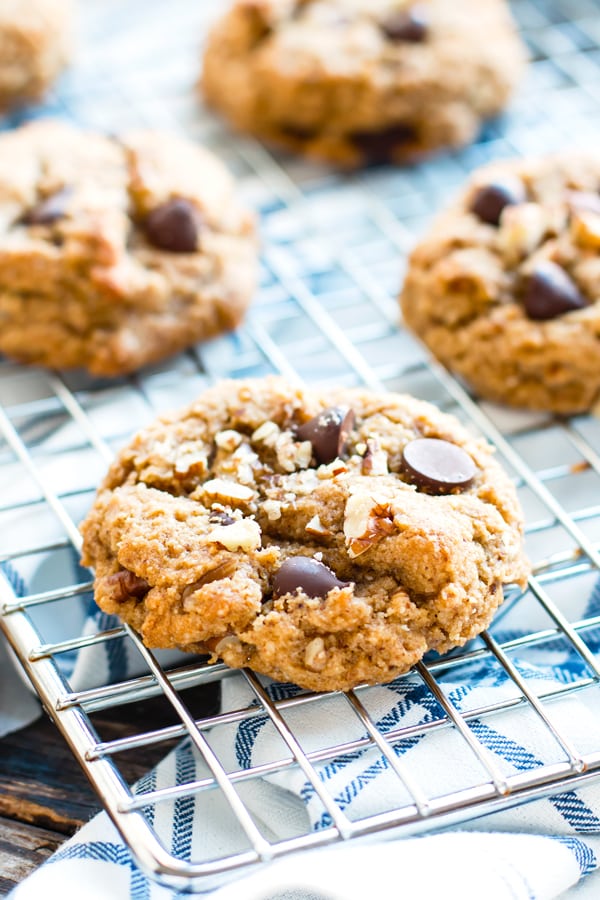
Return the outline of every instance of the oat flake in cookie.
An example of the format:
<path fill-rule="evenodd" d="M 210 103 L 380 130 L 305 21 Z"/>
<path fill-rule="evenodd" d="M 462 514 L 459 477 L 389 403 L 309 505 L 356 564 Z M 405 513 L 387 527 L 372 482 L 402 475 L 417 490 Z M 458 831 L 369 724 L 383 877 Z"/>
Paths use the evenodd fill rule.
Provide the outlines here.
<path fill-rule="evenodd" d="M 73 9 L 72 0 L 3 0 L 0 4 L 0 110 L 5 110 L 20 103 L 39 100 L 68 62 L 71 54 Z"/>
<path fill-rule="evenodd" d="M 502 111 L 523 73 L 524 52 L 504 0 L 267 0 L 237 0 L 209 35 L 204 60 L 202 86 L 205 99 L 241 130 L 296 151 L 344 166 L 410 161 L 439 148 L 459 146 L 474 139 L 483 120 Z"/>
<path fill-rule="evenodd" d="M 47 119 L 0 136 L 0 351 L 20 361 L 61 368 L 82 367 L 97 375 L 119 375 L 167 356 L 195 342 L 232 328 L 239 322 L 253 294 L 257 267 L 254 219 L 237 200 L 234 182 L 220 162 L 209 152 L 181 138 L 158 132 L 136 132 L 113 138 L 79 130 L 67 124 Z"/>
<path fill-rule="evenodd" d="M 377 394 L 355 389 L 320 393 L 293 387 L 279 378 L 242 382 L 224 382 L 206 391 L 189 409 L 159 421 L 135 437 L 111 467 L 84 526 L 84 564 L 95 566 L 95 597 L 102 610 L 116 614 L 139 631 L 146 645 L 212 653 L 232 667 L 248 666 L 261 673 L 314 690 L 348 689 L 360 683 L 387 682 L 417 662 L 430 647 L 442 652 L 467 641 L 488 625 L 509 581 L 522 583 L 528 571 L 522 547 L 522 520 L 514 489 L 486 444 L 470 436 L 457 421 L 428 404 L 405 395 Z"/>
<path fill-rule="evenodd" d="M 567 153 L 544 158 L 498 162 L 476 172 L 456 202 L 444 212 L 412 254 L 401 298 L 405 323 L 420 336 L 441 361 L 468 382 L 484 398 L 525 408 L 571 415 L 592 409 L 600 400 L 600 158 Z"/>

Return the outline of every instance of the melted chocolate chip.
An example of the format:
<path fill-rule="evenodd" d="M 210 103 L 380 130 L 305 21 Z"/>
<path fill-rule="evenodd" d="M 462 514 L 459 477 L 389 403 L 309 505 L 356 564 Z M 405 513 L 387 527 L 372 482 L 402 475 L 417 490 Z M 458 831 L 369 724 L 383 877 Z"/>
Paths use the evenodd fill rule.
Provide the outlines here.
<path fill-rule="evenodd" d="M 407 123 L 400 123 L 394 126 L 378 131 L 364 131 L 354 132 L 351 136 L 352 142 L 363 155 L 367 163 L 374 165 L 392 162 L 394 158 L 394 151 L 414 143 L 417 139 L 417 132 L 415 127 Z"/>
<path fill-rule="evenodd" d="M 328 464 L 343 454 L 347 443 L 348 437 L 354 425 L 355 417 L 354 413 L 349 407 L 333 407 L 324 410 L 316 416 L 296 429 L 296 436 L 299 441 L 311 441 L 315 458 L 318 464 Z"/>
<path fill-rule="evenodd" d="M 427 15 L 423 7 L 415 6 L 406 10 L 400 10 L 393 12 L 380 21 L 380 28 L 389 39 L 395 42 L 421 43 L 426 39 L 428 26 Z"/>
<path fill-rule="evenodd" d="M 579 291 L 578 287 L 562 267 L 551 261 L 545 261 L 539 263 L 529 277 L 523 299 L 524 306 L 529 318 L 536 320 L 549 320 L 571 311 L 583 308 L 588 305 L 588 301 Z"/>
<path fill-rule="evenodd" d="M 298 556 L 285 560 L 275 575 L 273 581 L 273 600 L 288 594 L 295 594 L 299 588 L 309 597 L 325 598 L 331 589 L 346 587 L 348 583 L 340 581 L 332 570 L 317 560 L 307 557 Z"/>
<path fill-rule="evenodd" d="M 26 225 L 47 225 L 51 224 L 65 216 L 68 202 L 73 192 L 72 186 L 65 186 L 53 194 L 40 201 L 33 207 L 24 213 L 20 221 Z"/>
<path fill-rule="evenodd" d="M 474 196 L 471 205 L 471 211 L 483 222 L 497 226 L 502 212 L 506 206 L 519 204 L 526 201 L 526 193 L 524 185 L 519 178 L 507 178 L 493 182 L 480 188 Z"/>
<path fill-rule="evenodd" d="M 146 580 L 136 575 L 132 572 L 128 570 L 124 570 L 106 577 L 104 580 L 104 587 L 109 589 L 113 599 L 118 602 L 123 602 L 133 597 L 141 599 L 147 594 L 151 587 Z"/>
<path fill-rule="evenodd" d="M 185 199 L 177 198 L 168 201 L 155 208 L 148 216 L 144 224 L 145 233 L 151 244 L 160 249 L 178 253 L 188 253 L 195 252 L 198 248 L 198 241 L 200 221 L 200 213 L 191 202 Z"/>
<path fill-rule="evenodd" d="M 477 469 L 470 455 L 457 445 L 441 439 L 421 438 L 409 442 L 404 448 L 402 456 L 402 469 L 412 483 L 426 492 L 436 494 L 446 494 L 464 490 L 470 486 L 476 474 Z"/>

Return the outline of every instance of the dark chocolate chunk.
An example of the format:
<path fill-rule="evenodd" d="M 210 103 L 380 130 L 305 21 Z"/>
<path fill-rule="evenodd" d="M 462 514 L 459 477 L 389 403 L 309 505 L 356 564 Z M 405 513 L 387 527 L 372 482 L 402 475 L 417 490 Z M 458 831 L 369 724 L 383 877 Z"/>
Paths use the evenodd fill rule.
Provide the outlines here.
<path fill-rule="evenodd" d="M 537 265 L 528 279 L 523 301 L 528 317 L 535 320 L 549 320 L 571 311 L 583 308 L 588 305 L 588 301 L 580 292 L 576 284 L 562 267 L 551 261 L 543 261 Z"/>
<path fill-rule="evenodd" d="M 413 125 L 406 123 L 397 123 L 399 124 L 377 131 L 362 131 L 354 132 L 351 136 L 352 142 L 364 156 L 366 163 L 374 165 L 393 162 L 395 150 L 417 142 L 417 131 Z"/>
<path fill-rule="evenodd" d="M 525 187 L 519 178 L 508 177 L 495 181 L 480 188 L 474 196 L 471 206 L 471 211 L 483 222 L 493 225 L 498 225 L 502 211 L 506 206 L 524 203 L 527 199 Z"/>
<path fill-rule="evenodd" d="M 323 598 L 334 588 L 342 588 L 347 586 L 349 582 L 343 582 L 338 579 L 334 572 L 322 563 L 312 558 L 299 556 L 285 560 L 275 575 L 273 581 L 273 600 L 287 594 L 295 594 L 299 588 L 308 596 Z"/>
<path fill-rule="evenodd" d="M 405 10 L 398 10 L 389 14 L 379 22 L 382 31 L 389 39 L 395 42 L 421 43 L 426 39 L 428 27 L 427 14 L 423 7 L 417 5 Z"/>
<path fill-rule="evenodd" d="M 65 216 L 68 202 L 73 192 L 72 186 L 65 186 L 53 194 L 40 201 L 33 207 L 24 213 L 20 221 L 26 225 L 47 225 L 51 224 Z"/>
<path fill-rule="evenodd" d="M 178 253 L 192 253 L 198 249 L 198 241 L 200 222 L 200 213 L 191 202 L 185 199 L 176 198 L 167 201 L 154 209 L 145 220 L 144 226 L 146 235 L 151 244 L 160 249 Z"/>
<path fill-rule="evenodd" d="M 466 489 L 470 486 L 476 474 L 477 469 L 470 455 L 460 447 L 445 440 L 430 438 L 419 438 L 408 443 L 404 448 L 402 456 L 402 469 L 412 483 L 426 492 L 436 494 L 446 494 Z"/>
<path fill-rule="evenodd" d="M 136 575 L 132 572 L 128 570 L 123 570 L 108 576 L 104 580 L 104 587 L 108 589 L 113 599 L 118 602 L 123 602 L 133 597 L 141 599 L 148 593 L 151 587 L 146 580 Z"/>
<path fill-rule="evenodd" d="M 354 425 L 355 416 L 353 411 L 347 407 L 332 407 L 324 410 L 316 416 L 296 429 L 296 436 L 299 441 L 311 441 L 315 458 L 318 464 L 327 464 L 343 454 L 350 433 Z"/>

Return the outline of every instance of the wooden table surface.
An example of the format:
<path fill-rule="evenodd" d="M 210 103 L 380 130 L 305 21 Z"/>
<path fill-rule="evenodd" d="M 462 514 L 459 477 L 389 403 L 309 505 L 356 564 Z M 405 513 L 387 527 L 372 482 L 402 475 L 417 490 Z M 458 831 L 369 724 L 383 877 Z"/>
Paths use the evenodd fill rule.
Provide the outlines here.
<path fill-rule="evenodd" d="M 100 809 L 101 805 L 59 732 L 50 720 L 44 715 L 31 725 L 0 740 L 0 897 L 6 896 L 12 888 L 37 867 L 83 824 Z M 139 722 L 140 731 L 172 723 L 172 716 L 168 719 L 164 701 L 160 699 L 120 707 L 93 719 L 94 723 L 107 741 L 131 732 L 132 723 Z M 158 747 L 141 748 L 132 760 L 132 754 L 124 754 L 119 769 L 130 783 L 136 780 L 163 757 L 172 745 L 162 744 Z M 219 685 L 209 685 L 185 692 L 185 701 L 192 706 L 196 715 L 208 715 L 217 710 L 219 699 Z"/>

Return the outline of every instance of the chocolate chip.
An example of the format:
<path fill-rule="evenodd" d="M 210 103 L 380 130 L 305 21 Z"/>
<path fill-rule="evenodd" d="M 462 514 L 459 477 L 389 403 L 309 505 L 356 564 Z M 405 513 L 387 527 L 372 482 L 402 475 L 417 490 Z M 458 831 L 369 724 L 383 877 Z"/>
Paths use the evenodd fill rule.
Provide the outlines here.
<path fill-rule="evenodd" d="M 445 440 L 429 438 L 421 438 L 409 442 L 404 448 L 402 456 L 402 469 L 413 484 L 429 493 L 438 494 L 446 494 L 466 489 L 471 485 L 477 470 L 471 456 L 458 446 Z"/>
<path fill-rule="evenodd" d="M 104 580 L 103 586 L 108 589 L 113 600 L 117 602 L 123 602 L 133 597 L 141 599 L 147 594 L 151 587 L 146 580 L 136 575 L 132 572 L 128 570 L 123 570 L 106 577 Z"/>
<path fill-rule="evenodd" d="M 160 249 L 178 253 L 188 253 L 195 252 L 198 248 L 198 241 L 200 221 L 200 213 L 189 200 L 175 198 L 168 201 L 155 208 L 147 217 L 144 226 L 146 235 L 151 244 Z"/>
<path fill-rule="evenodd" d="M 395 42 L 402 42 L 419 43 L 424 41 L 427 35 L 428 24 L 426 11 L 420 6 L 415 6 L 406 10 L 399 10 L 390 14 L 380 21 L 380 28 L 389 39 Z"/>
<path fill-rule="evenodd" d="M 555 318 L 565 313 L 582 308 L 588 305 L 588 301 L 583 297 L 575 283 L 562 267 L 551 261 L 545 261 L 539 263 L 529 277 L 523 299 L 524 306 L 529 318 L 536 320 L 547 320 Z"/>
<path fill-rule="evenodd" d="M 349 407 L 332 407 L 324 410 L 316 416 L 296 429 L 296 436 L 299 441 L 311 441 L 315 458 L 318 464 L 327 464 L 343 454 L 350 433 L 354 425 L 355 417 L 354 413 Z"/>
<path fill-rule="evenodd" d="M 476 193 L 471 204 L 471 211 L 483 222 L 493 225 L 498 225 L 502 211 L 506 206 L 520 204 L 527 200 L 525 188 L 521 179 L 508 177 L 493 182 L 480 188 Z"/>
<path fill-rule="evenodd" d="M 394 151 L 416 142 L 417 138 L 417 132 L 415 127 L 407 123 L 400 123 L 394 126 L 378 131 L 362 131 L 354 132 L 351 136 L 352 142 L 363 155 L 367 163 L 374 165 L 392 162 L 394 158 Z"/>
<path fill-rule="evenodd" d="M 299 556 L 285 560 L 275 575 L 273 581 L 273 600 L 287 594 L 295 594 L 299 588 L 308 596 L 323 598 L 334 588 L 342 588 L 347 586 L 349 582 L 343 582 L 338 579 L 334 572 L 322 563 L 312 558 Z"/>
<path fill-rule="evenodd" d="M 53 194 L 40 201 L 33 207 L 24 213 L 20 221 L 26 225 L 48 225 L 65 216 L 67 204 L 74 190 L 69 186 L 65 186 Z"/>

